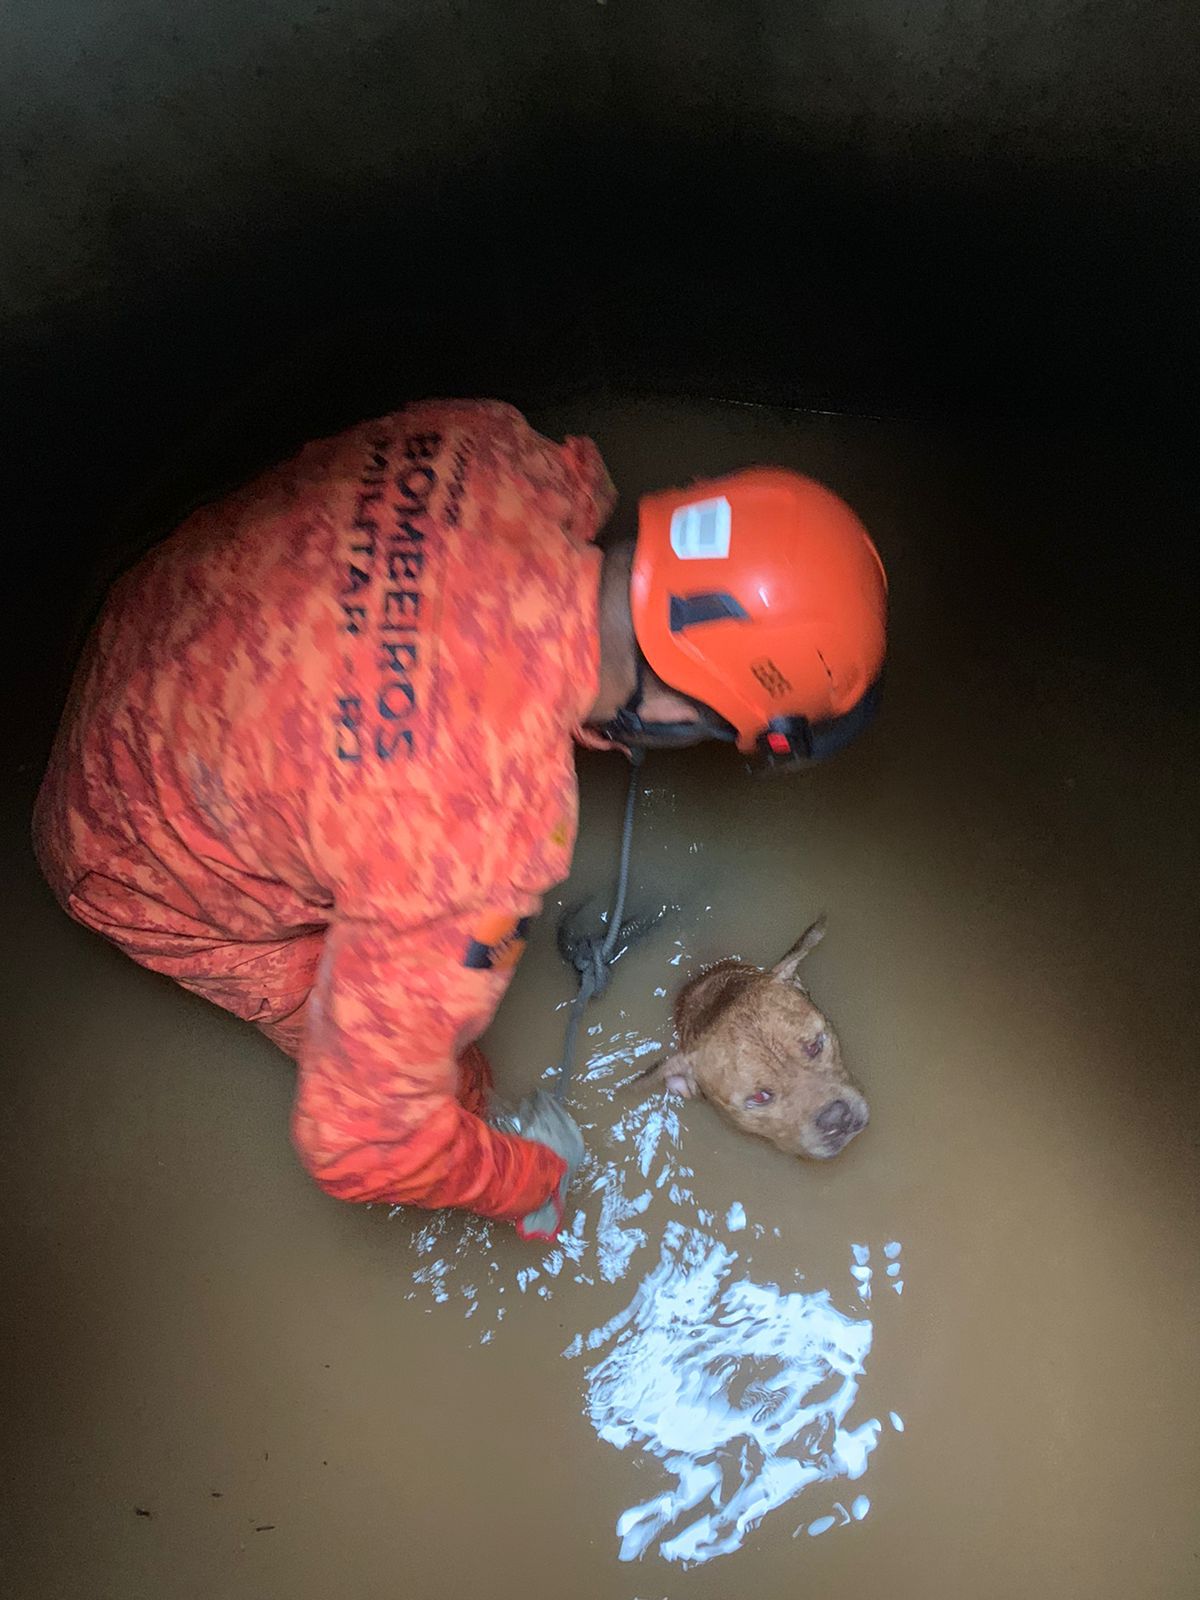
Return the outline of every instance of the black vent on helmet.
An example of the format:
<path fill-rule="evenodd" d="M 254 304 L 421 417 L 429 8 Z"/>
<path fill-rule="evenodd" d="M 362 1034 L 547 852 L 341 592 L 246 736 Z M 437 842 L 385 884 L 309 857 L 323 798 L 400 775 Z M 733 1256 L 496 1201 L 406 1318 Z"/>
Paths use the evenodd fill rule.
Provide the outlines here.
<path fill-rule="evenodd" d="M 747 620 L 748 614 L 736 598 L 725 592 L 709 592 L 686 597 L 672 595 L 670 599 L 669 624 L 671 633 L 679 633 L 690 627 L 729 618 Z"/>

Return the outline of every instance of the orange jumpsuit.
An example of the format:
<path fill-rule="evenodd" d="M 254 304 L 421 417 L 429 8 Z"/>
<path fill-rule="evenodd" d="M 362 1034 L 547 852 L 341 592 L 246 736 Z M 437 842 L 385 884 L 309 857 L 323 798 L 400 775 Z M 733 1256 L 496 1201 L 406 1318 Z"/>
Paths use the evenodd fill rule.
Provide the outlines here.
<path fill-rule="evenodd" d="M 517 1220 L 555 1192 L 565 1167 L 548 1147 L 495 1131 L 482 1120 L 491 1075 L 474 1042 L 503 996 L 529 920 L 569 868 L 578 815 L 572 741 L 598 690 L 598 554 L 591 541 L 611 510 L 613 487 L 590 441 L 548 442 L 500 403 L 426 402 L 314 444 L 221 503 L 201 509 L 114 586 L 77 674 L 35 812 L 35 844 L 45 876 L 69 913 L 144 964 L 257 1025 L 299 1063 L 292 1134 L 304 1163 L 324 1189 L 341 1199 L 462 1208 Z"/>

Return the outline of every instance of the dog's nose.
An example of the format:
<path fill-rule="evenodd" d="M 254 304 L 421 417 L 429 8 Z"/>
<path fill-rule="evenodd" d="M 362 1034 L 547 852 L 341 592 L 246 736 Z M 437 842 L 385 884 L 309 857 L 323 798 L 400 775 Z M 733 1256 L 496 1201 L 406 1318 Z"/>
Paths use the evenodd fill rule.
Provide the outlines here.
<path fill-rule="evenodd" d="M 838 1098 L 826 1104 L 815 1116 L 815 1125 L 822 1135 L 827 1146 L 836 1151 L 842 1147 L 866 1126 L 867 1117 L 864 1111 L 852 1105 L 846 1099 Z"/>

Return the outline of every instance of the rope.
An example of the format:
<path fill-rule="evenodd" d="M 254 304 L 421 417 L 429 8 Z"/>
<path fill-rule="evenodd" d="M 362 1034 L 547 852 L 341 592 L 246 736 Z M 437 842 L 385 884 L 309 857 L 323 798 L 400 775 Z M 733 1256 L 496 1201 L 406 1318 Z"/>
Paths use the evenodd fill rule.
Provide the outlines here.
<path fill-rule="evenodd" d="M 579 1026 L 588 1003 L 608 988 L 612 967 L 624 948 L 617 948 L 624 932 L 622 921 L 627 891 L 635 810 L 643 751 L 635 748 L 631 753 L 631 769 L 625 805 L 616 888 L 606 930 L 602 935 L 578 937 L 573 943 L 568 956 L 579 977 L 579 991 L 571 1005 L 556 1081 L 552 1092 L 556 1100 L 563 1102 L 570 1086 Z"/>

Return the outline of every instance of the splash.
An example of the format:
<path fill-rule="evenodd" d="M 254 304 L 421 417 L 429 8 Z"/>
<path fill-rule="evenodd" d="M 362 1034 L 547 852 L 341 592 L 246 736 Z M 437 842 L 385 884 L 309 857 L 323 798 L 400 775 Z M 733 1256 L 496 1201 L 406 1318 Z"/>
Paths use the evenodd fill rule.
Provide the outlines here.
<path fill-rule="evenodd" d="M 600 1439 L 658 1460 L 670 1482 L 662 1491 L 624 1511 L 617 1521 L 620 1560 L 636 1560 L 656 1542 L 665 1559 L 691 1565 L 736 1551 L 762 1519 L 814 1483 L 862 1477 L 882 1427 L 874 1417 L 851 1428 L 847 1422 L 872 1341 L 872 1323 L 844 1316 L 827 1293 L 782 1293 L 777 1287 L 732 1276 L 737 1254 L 702 1231 L 671 1220 L 665 1228 L 658 1265 L 645 1277 L 626 1310 L 567 1349 L 568 1356 L 611 1344 L 611 1349 L 587 1374 L 586 1412 Z M 870 1503 L 860 1496 L 858 1516 Z"/>
<path fill-rule="evenodd" d="M 798 1537 L 801 1532 L 805 1532 L 811 1537 L 815 1537 L 838 1525 L 847 1526 L 852 1520 L 859 1521 L 864 1519 L 870 1508 L 870 1499 L 864 1495 L 859 1495 L 853 1500 L 849 1510 L 840 1502 L 835 1502 L 833 1515 L 827 1515 L 817 1518 L 806 1526 L 802 1525 L 793 1532 L 793 1538 Z"/>
<path fill-rule="evenodd" d="M 493 1312 L 493 1326 L 485 1326 L 480 1289 L 551 1298 L 551 1281 L 572 1266 L 571 1279 L 583 1287 L 622 1280 L 651 1237 L 641 1222 L 660 1191 L 673 1207 L 694 1206 L 694 1198 L 687 1181 L 693 1174 L 680 1160 L 681 1125 L 678 1104 L 664 1092 L 634 1101 L 608 1122 L 609 1108 L 625 1083 L 641 1069 L 645 1057 L 662 1052 L 662 1043 L 627 1029 L 614 1034 L 591 1058 L 580 1080 L 598 1090 L 601 1115 L 599 1122 L 580 1121 L 592 1150 L 578 1178 L 584 1209 L 575 1210 L 570 1227 L 541 1262 L 507 1264 L 512 1251 L 497 1252 L 497 1226 L 483 1219 L 452 1212 L 435 1213 L 414 1226 L 410 1243 L 420 1261 L 406 1299 L 428 1298 L 427 1311 L 459 1298 L 468 1317 L 479 1316 L 480 1343 L 491 1342 L 500 1313 Z M 412 1212 L 394 1206 L 389 1214 L 412 1223 Z"/>
<path fill-rule="evenodd" d="M 594 1120 L 580 1119 L 590 1151 L 573 1192 L 579 1201 L 568 1228 L 544 1254 L 514 1253 L 509 1227 L 448 1211 L 409 1223 L 417 1265 L 406 1298 L 423 1300 L 429 1314 L 457 1303 L 484 1347 L 496 1341 L 513 1298 L 564 1303 L 563 1288 L 574 1296 L 643 1274 L 624 1310 L 603 1325 L 576 1334 L 562 1354 L 586 1359 L 583 1410 L 599 1438 L 632 1457 L 639 1486 L 653 1472 L 663 1485 L 622 1512 L 615 1525 L 621 1560 L 632 1561 L 652 1551 L 680 1565 L 695 1565 L 740 1549 L 757 1525 L 808 1489 L 861 1479 L 882 1432 L 877 1417 L 855 1424 L 851 1417 L 875 1330 L 869 1314 L 873 1282 L 903 1293 L 900 1243 L 891 1239 L 874 1256 L 865 1242 L 850 1245 L 850 1286 L 861 1304 L 855 1317 L 838 1310 L 828 1292 L 788 1292 L 750 1277 L 754 1241 L 782 1232 L 753 1220 L 736 1198 L 719 1215 L 699 1204 L 684 1156 L 680 1104 L 665 1093 L 625 1095 L 624 1088 L 664 1048 L 661 1041 L 622 1026 L 607 1036 L 594 1024 L 588 1030 L 592 1053 L 578 1080 Z M 866 1494 L 845 1503 L 829 1499 L 794 1530 L 812 1537 L 862 1521 L 871 1507 Z M 888 1414 L 896 1434 L 905 1426 L 895 1411 Z"/>

